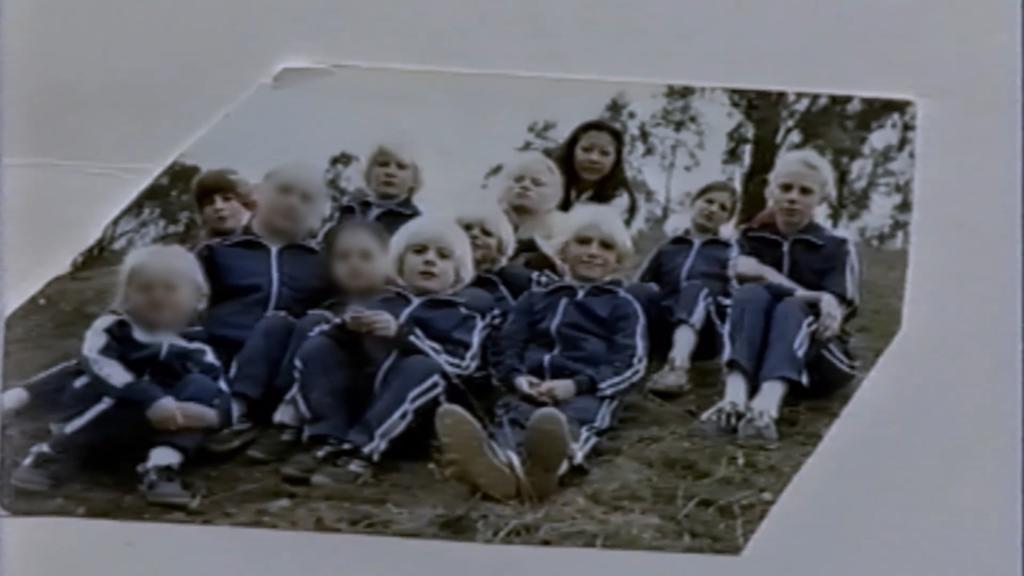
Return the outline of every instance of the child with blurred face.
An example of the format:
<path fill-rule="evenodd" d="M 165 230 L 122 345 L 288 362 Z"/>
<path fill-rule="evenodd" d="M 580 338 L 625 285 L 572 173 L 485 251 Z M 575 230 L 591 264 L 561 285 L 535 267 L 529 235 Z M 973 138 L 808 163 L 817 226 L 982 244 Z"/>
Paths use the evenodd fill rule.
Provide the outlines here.
<path fill-rule="evenodd" d="M 186 330 L 206 303 L 209 288 L 195 256 L 179 246 L 150 246 L 130 252 L 122 266 L 113 310 L 94 321 L 85 335 L 82 350 L 84 376 L 75 380 L 62 399 L 64 417 L 53 427 L 59 431 L 47 443 L 36 445 L 11 478 L 13 486 L 30 491 L 46 491 L 57 485 L 70 470 L 69 465 L 90 452 L 104 450 L 125 441 L 136 441 L 149 449 L 148 459 L 140 467 L 141 489 L 146 500 L 157 505 L 187 506 L 194 498 L 180 483 L 178 468 L 203 438 L 202 430 L 218 427 L 227 420 L 229 403 L 223 387 L 221 366 L 209 346 L 185 339 Z"/>
<path fill-rule="evenodd" d="M 612 207 L 588 205 L 570 211 L 554 245 L 567 279 L 525 292 L 512 308 L 492 351 L 494 380 L 507 391 L 497 403 L 493 434 L 488 435 L 483 424 L 467 410 L 451 404 L 439 408 L 435 421 L 443 452 L 455 464 L 460 477 L 485 494 L 504 501 L 512 498 L 543 499 L 556 491 L 562 473 L 574 466 L 580 466 L 597 441 L 598 435 L 610 428 L 619 397 L 643 376 L 646 365 L 646 322 L 641 304 L 614 278 L 632 252 L 632 241 L 617 211 Z"/>
<path fill-rule="evenodd" d="M 655 251 L 641 272 L 639 281 L 655 288 L 649 303 L 653 342 L 671 341 L 672 345 L 665 367 L 648 382 L 648 391 L 658 395 L 679 395 L 689 387 L 689 370 L 692 360 L 712 360 L 721 355 L 723 348 L 723 332 L 731 283 L 731 269 L 735 263 L 736 248 L 733 242 L 722 237 L 721 230 L 733 217 L 738 203 L 738 191 L 729 183 L 721 181 L 707 184 L 696 192 L 690 202 L 690 221 L 688 229 L 667 241 Z"/>
<path fill-rule="evenodd" d="M 192 186 L 193 194 L 199 213 L 201 225 L 206 238 L 213 238 L 227 236 L 238 233 L 248 221 L 255 205 L 249 189 L 249 184 L 243 181 L 234 170 L 221 169 L 204 172 L 197 177 Z"/>
<path fill-rule="evenodd" d="M 786 151 L 777 159 L 766 190 L 770 210 L 764 219 L 741 230 L 735 274 L 745 284 L 734 291 L 730 326 L 744 326 L 744 331 L 732 330 L 723 399 L 701 417 L 706 428 L 715 432 L 737 433 L 741 439 L 773 442 L 778 440 L 776 422 L 785 396 L 792 389 L 814 393 L 831 391 L 851 381 L 856 373 L 856 364 L 848 350 L 848 341 L 841 328 L 856 310 L 858 299 L 858 267 L 853 242 L 814 222 L 814 210 L 834 192 L 834 172 L 822 155 L 810 150 Z M 756 393 L 750 397 L 754 385 Z"/>
<path fill-rule="evenodd" d="M 430 414 L 448 384 L 478 373 L 482 346 L 490 328 L 493 302 L 488 293 L 465 286 L 474 274 L 470 241 L 451 218 L 419 217 L 398 230 L 389 243 L 390 269 L 399 287 L 379 297 L 348 308 L 337 320 L 314 333 L 298 352 L 295 366 L 301 366 L 296 395 L 304 409 L 305 434 L 311 449 L 289 460 L 281 470 L 286 480 L 328 487 L 369 480 L 375 465 L 396 438 L 424 414 Z"/>
<path fill-rule="evenodd" d="M 352 221 L 334 226 L 325 236 L 324 261 L 327 276 L 333 289 L 333 297 L 298 318 L 282 313 L 268 314 L 256 325 L 236 359 L 236 369 L 232 379 L 232 390 L 247 404 L 259 403 L 267 409 L 274 408 L 272 420 L 274 426 L 263 432 L 255 427 L 232 427 L 209 441 L 207 448 L 215 452 L 231 451 L 253 440 L 257 440 L 245 453 L 250 459 L 261 462 L 278 461 L 298 447 L 301 436 L 301 418 L 294 403 L 295 359 L 301 346 L 318 327 L 344 317 L 349 318 L 353 327 L 364 323 L 371 330 L 379 321 L 387 322 L 391 318 L 379 319 L 383 312 L 364 312 L 363 305 L 387 291 L 389 278 L 386 231 L 374 222 Z"/>
<path fill-rule="evenodd" d="M 288 165 L 271 170 L 256 188 L 257 209 L 251 224 L 254 232 L 272 243 L 300 242 L 311 236 L 319 227 L 328 207 L 328 192 L 319 171 L 311 167 L 292 165 Z"/>

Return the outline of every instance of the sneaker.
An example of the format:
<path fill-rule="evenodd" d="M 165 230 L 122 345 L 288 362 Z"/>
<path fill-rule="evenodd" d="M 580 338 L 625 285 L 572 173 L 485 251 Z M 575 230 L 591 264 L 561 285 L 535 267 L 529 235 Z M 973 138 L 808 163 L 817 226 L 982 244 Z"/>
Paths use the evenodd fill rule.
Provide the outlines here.
<path fill-rule="evenodd" d="M 142 466 L 140 470 L 141 478 L 139 488 L 147 503 L 155 505 L 176 508 L 190 508 L 197 500 L 197 496 L 186 490 L 182 484 L 179 471 L 173 466 L 158 466 L 148 467 Z"/>
<path fill-rule="evenodd" d="M 322 446 L 297 453 L 286 461 L 279 470 L 283 480 L 293 483 L 305 484 L 310 482 L 312 475 L 326 462 L 334 461 L 346 455 L 350 455 L 354 450 L 350 444 L 344 443 L 331 442 Z"/>
<path fill-rule="evenodd" d="M 246 452 L 246 456 L 251 460 L 262 463 L 268 463 L 280 461 L 298 447 L 301 438 L 300 429 L 292 427 L 281 427 L 263 432 L 255 442 Z"/>
<path fill-rule="evenodd" d="M 30 450 L 28 455 L 14 471 L 11 475 L 9 483 L 16 488 L 29 492 L 46 492 L 58 486 L 66 476 L 68 461 L 63 457 L 53 452 L 47 443 L 34 445 Z"/>
<path fill-rule="evenodd" d="M 482 493 L 499 500 L 510 500 L 518 494 L 518 481 L 513 471 L 489 438 L 480 424 L 470 413 L 458 405 L 446 404 L 438 409 L 435 415 L 435 426 L 445 460 L 449 461 L 461 477 Z"/>
<path fill-rule="evenodd" d="M 327 464 L 321 464 L 310 477 L 310 485 L 325 488 L 357 485 L 366 483 L 372 478 L 373 466 L 368 460 L 360 457 L 342 457 Z"/>
<path fill-rule="evenodd" d="M 713 437 L 730 436 L 736 434 L 739 423 L 746 417 L 746 410 L 736 402 L 730 401 L 720 401 L 702 414 L 694 429 L 706 436 Z"/>
<path fill-rule="evenodd" d="M 239 420 L 237 423 L 210 436 L 205 441 L 204 446 L 207 451 L 217 454 L 232 452 L 239 449 L 255 440 L 259 436 L 260 431 L 255 424 L 247 420 Z"/>
<path fill-rule="evenodd" d="M 778 442 L 779 436 L 774 417 L 763 411 L 752 411 L 738 424 L 738 438 L 742 441 L 752 443 L 764 443 L 773 444 Z"/>
<path fill-rule="evenodd" d="M 689 370 L 684 368 L 665 366 L 662 370 L 655 374 L 646 386 L 647 391 L 652 394 L 658 396 L 675 397 L 681 395 L 690 388 L 689 377 Z"/>
<path fill-rule="evenodd" d="M 544 499 L 558 490 L 560 472 L 570 454 L 571 440 L 568 424 L 564 415 L 558 410 L 552 407 L 543 407 L 534 412 L 527 425 L 524 442 L 526 457 L 525 473 L 532 493 L 537 499 Z"/>

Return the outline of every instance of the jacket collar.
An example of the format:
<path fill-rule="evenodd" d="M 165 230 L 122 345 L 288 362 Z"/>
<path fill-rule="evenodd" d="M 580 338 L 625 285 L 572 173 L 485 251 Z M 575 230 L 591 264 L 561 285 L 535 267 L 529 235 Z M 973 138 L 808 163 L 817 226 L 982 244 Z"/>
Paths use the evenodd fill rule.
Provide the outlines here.
<path fill-rule="evenodd" d="M 669 239 L 667 243 L 672 245 L 685 244 L 693 244 L 697 239 L 696 235 L 692 231 L 692 229 L 688 227 L 681 233 Z M 703 242 L 711 242 L 720 243 L 725 245 L 729 245 L 732 243 L 728 240 L 717 236 L 710 236 L 699 239 Z"/>
<path fill-rule="evenodd" d="M 261 236 L 254 231 L 250 224 L 246 224 L 237 234 L 224 238 L 221 243 L 230 244 L 258 243 L 266 247 L 273 246 Z M 300 247 L 311 250 L 315 252 L 319 250 L 313 237 L 308 239 L 296 242 L 289 242 L 280 246 L 293 246 Z"/>
<path fill-rule="evenodd" d="M 372 207 L 385 211 L 395 212 L 406 215 L 413 216 L 418 215 L 420 212 L 418 208 L 412 201 L 410 196 L 398 202 L 391 203 L 379 202 L 371 196 L 367 195 L 361 197 L 352 199 L 346 202 L 345 206 L 350 207 L 361 213 Z"/>
<path fill-rule="evenodd" d="M 788 237 L 791 240 L 799 239 L 806 240 L 818 245 L 824 245 L 829 233 L 827 229 L 817 222 L 812 221 L 796 233 Z M 787 238 L 779 229 L 774 221 L 770 221 L 757 226 L 746 228 L 743 233 L 749 236 L 769 237 L 780 241 L 785 242 Z"/>

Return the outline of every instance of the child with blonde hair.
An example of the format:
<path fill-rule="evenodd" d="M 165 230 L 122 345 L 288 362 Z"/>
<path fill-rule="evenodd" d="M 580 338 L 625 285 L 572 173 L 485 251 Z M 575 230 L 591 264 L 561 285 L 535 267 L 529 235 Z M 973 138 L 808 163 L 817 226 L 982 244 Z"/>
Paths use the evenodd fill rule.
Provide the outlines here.
<path fill-rule="evenodd" d="M 543 499 L 556 491 L 562 474 L 572 467 L 581 467 L 601 435 L 610 428 L 622 395 L 645 374 L 647 351 L 647 328 L 642 306 L 617 278 L 632 251 L 631 238 L 615 208 L 585 204 L 574 209 L 554 237 L 553 245 L 566 279 L 525 293 L 515 304 L 496 342 L 494 374 L 496 382 L 506 393 L 498 402 L 496 423 L 487 429 L 463 407 L 448 403 L 437 412 L 435 424 L 445 458 L 454 466 L 457 475 L 488 496 L 503 500 L 519 497 Z"/>
<path fill-rule="evenodd" d="M 422 216 L 401 227 L 390 241 L 390 268 L 399 287 L 378 298 L 345 311 L 338 319 L 315 332 L 300 348 L 296 356 L 297 402 L 304 416 L 304 435 L 310 450 L 289 460 L 281 470 L 285 480 L 332 486 L 367 480 L 392 443 L 430 414 L 450 383 L 478 372 L 483 344 L 492 324 L 493 300 L 485 291 L 466 287 L 474 275 L 472 248 L 468 239 L 452 219 Z"/>
<path fill-rule="evenodd" d="M 557 165 L 541 152 L 530 151 L 518 154 L 502 171 L 502 178 L 498 195 L 498 202 L 511 222 L 516 236 L 517 245 L 511 256 L 512 261 L 536 270 L 553 270 L 554 259 L 550 252 L 550 243 L 564 213 L 557 211 L 563 192 L 563 177 Z"/>
<path fill-rule="evenodd" d="M 834 194 L 834 173 L 828 161 L 812 149 L 784 152 L 776 161 L 765 190 L 770 209 L 765 219 L 741 230 L 735 275 L 744 284 L 735 290 L 730 314 L 724 398 L 702 415 L 703 428 L 716 433 L 738 434 L 740 439 L 773 442 L 779 440 L 776 422 L 787 393 L 825 394 L 852 381 L 856 374 L 856 362 L 850 354 L 844 326 L 855 314 L 858 303 L 858 263 L 852 242 L 814 221 L 815 209 Z"/>
<path fill-rule="evenodd" d="M 208 285 L 197 259 L 181 246 L 160 246 L 135 249 L 126 257 L 120 269 L 117 292 L 111 311 L 99 316 L 87 330 L 81 348 L 82 375 L 68 384 L 61 400 L 61 410 L 48 441 L 35 445 L 10 478 L 12 485 L 22 490 L 41 492 L 51 490 L 69 475 L 74 464 L 86 456 L 129 446 L 149 450 L 145 461 L 139 466 L 140 489 L 148 502 L 159 505 L 188 506 L 195 498 L 181 485 L 180 468 L 188 455 L 197 448 L 207 430 L 218 427 L 228 419 L 229 403 L 220 363 L 210 346 L 186 338 L 190 324 L 207 303 Z"/>
<path fill-rule="evenodd" d="M 364 179 L 369 192 L 345 200 L 339 208 L 337 221 L 342 222 L 354 219 L 371 221 L 382 225 L 390 235 L 407 222 L 421 214 L 421 210 L 414 202 L 414 196 L 421 189 L 423 184 L 421 168 L 409 152 L 402 147 L 394 144 L 382 144 L 373 149 L 367 160 L 364 172 Z"/>
<path fill-rule="evenodd" d="M 655 285 L 657 292 L 649 312 L 654 342 L 672 342 L 666 364 L 647 384 L 648 391 L 658 395 L 677 395 L 688 389 L 689 370 L 692 360 L 713 360 L 719 358 L 724 348 L 723 335 L 727 312 L 727 301 L 732 283 L 731 272 L 736 256 L 736 243 L 721 236 L 721 230 L 734 216 L 738 203 L 738 191 L 728 182 L 718 181 L 703 185 L 690 200 L 691 215 L 688 228 L 661 245 L 652 255 L 642 269 L 638 281 Z"/>

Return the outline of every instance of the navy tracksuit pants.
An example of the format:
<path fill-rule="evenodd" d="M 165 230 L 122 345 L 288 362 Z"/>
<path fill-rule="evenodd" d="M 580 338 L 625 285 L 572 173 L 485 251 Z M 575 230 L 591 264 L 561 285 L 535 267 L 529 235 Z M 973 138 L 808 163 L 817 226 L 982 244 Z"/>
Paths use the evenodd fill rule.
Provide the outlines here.
<path fill-rule="evenodd" d="M 574 442 L 572 448 L 571 463 L 576 466 L 581 466 L 604 432 L 611 428 L 621 400 L 615 396 L 606 398 L 585 394 L 554 405 L 566 418 Z M 521 454 L 527 425 L 534 412 L 544 406 L 533 403 L 515 395 L 508 395 L 501 398 L 496 405 L 493 433 L 498 444 L 506 449 Z"/>
<path fill-rule="evenodd" d="M 823 342 L 815 337 L 816 318 L 810 306 L 802 300 L 781 294 L 767 286 L 759 284 L 748 284 L 737 289 L 733 298 L 728 327 L 730 347 L 728 357 L 728 366 L 741 371 L 754 383 L 777 380 L 801 384 L 806 391 L 814 393 L 826 393 L 851 382 L 856 377 L 856 365 L 848 351 L 845 341 L 838 337 Z"/>
<path fill-rule="evenodd" d="M 305 436 L 310 439 L 327 439 L 351 443 L 372 461 L 377 461 L 393 442 L 415 422 L 425 421 L 446 389 L 446 378 L 441 366 L 429 357 L 411 350 L 399 350 L 381 340 L 349 333 L 343 330 L 311 336 L 300 348 L 296 358 L 299 408 L 306 420 Z"/>
<path fill-rule="evenodd" d="M 252 416 L 257 420 L 265 420 L 295 383 L 294 370 L 294 359 L 301 345 L 315 328 L 331 320 L 331 315 L 323 311 L 312 311 L 298 320 L 282 312 L 269 313 L 257 323 L 242 349 L 235 358 L 231 368 L 230 387 L 233 395 L 247 399 L 254 404 Z"/>
<path fill-rule="evenodd" d="M 725 348 L 725 329 L 723 320 L 728 314 L 726 308 L 701 281 L 690 281 L 683 284 L 678 292 L 667 298 L 660 296 L 646 296 L 655 299 L 646 307 L 648 320 L 651 357 L 658 360 L 665 360 L 672 348 L 672 340 L 677 328 L 685 324 L 693 328 L 697 334 L 697 343 L 691 358 L 695 362 L 717 360 L 721 358 Z"/>
<path fill-rule="evenodd" d="M 92 451 L 105 451 L 114 448 L 148 448 L 156 446 L 171 446 L 188 455 L 197 449 L 208 432 L 198 430 L 164 431 L 154 429 L 145 415 L 145 409 L 137 402 L 113 399 L 96 393 L 95 388 L 87 379 L 79 379 L 68 387 L 63 402 L 69 415 L 53 428 L 57 430 L 48 443 L 54 452 L 74 456 L 83 456 Z M 220 412 L 222 422 L 229 422 L 230 400 L 228 394 L 216 381 L 205 375 L 195 373 L 185 377 L 173 386 L 166 388 L 166 392 L 177 400 L 195 402 L 215 408 Z"/>

